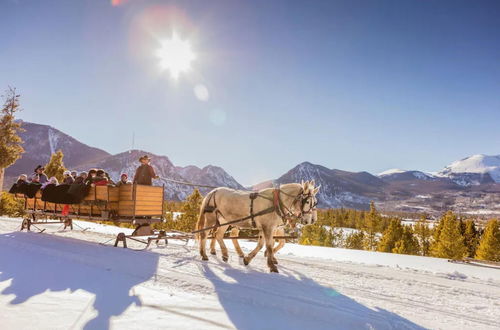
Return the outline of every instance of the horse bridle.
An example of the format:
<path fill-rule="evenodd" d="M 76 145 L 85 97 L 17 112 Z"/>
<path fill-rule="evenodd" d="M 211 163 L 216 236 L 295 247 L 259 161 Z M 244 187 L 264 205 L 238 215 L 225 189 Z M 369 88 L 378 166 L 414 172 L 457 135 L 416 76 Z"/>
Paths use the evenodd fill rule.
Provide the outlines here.
<path fill-rule="evenodd" d="M 315 211 L 318 203 L 314 196 L 311 192 L 305 194 L 302 187 L 300 192 L 294 199 L 289 208 L 282 202 L 280 197 L 279 203 L 280 201 L 281 206 L 285 208 L 287 214 L 284 216 L 293 217 L 299 219 L 301 219 L 304 215 L 311 214 Z M 300 215 L 295 215 L 293 211 L 294 205 L 300 201 Z M 282 193 L 290 197 L 293 197 L 293 195 L 287 193 L 278 188 L 280 194 Z M 309 210 L 305 210 L 306 205 L 310 203 Z"/>

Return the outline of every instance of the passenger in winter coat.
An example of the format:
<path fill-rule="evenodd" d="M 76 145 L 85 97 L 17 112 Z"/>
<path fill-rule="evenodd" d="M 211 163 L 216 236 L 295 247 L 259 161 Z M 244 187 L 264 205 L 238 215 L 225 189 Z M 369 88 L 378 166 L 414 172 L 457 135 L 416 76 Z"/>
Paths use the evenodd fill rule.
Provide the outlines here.
<path fill-rule="evenodd" d="M 57 186 L 59 183 L 56 177 L 51 177 L 48 181 L 43 184 L 42 184 L 41 188 L 42 190 L 46 188 L 47 186 L 52 185 Z"/>
<path fill-rule="evenodd" d="M 96 176 L 92 179 L 92 183 L 97 186 L 105 186 L 108 184 L 108 180 L 105 174 L 105 171 L 101 169 L 99 169 L 98 171 L 97 169 Z"/>
<path fill-rule="evenodd" d="M 42 185 L 48 182 L 48 179 L 44 172 L 44 167 L 41 165 L 39 165 L 35 168 L 34 173 L 31 177 L 31 182 L 38 183 L 42 184 Z"/>
<path fill-rule="evenodd" d="M 137 184 L 146 185 L 152 185 L 152 179 L 157 179 L 158 177 L 155 172 L 153 168 L 150 164 L 150 158 L 146 155 L 139 158 L 139 162 L 142 164 L 137 168 L 134 178 L 133 182 Z"/>
<path fill-rule="evenodd" d="M 128 175 L 126 173 L 122 173 L 124 174 L 121 174 L 120 179 L 116 184 L 117 188 L 118 187 L 122 185 L 132 184 L 128 179 Z"/>
<path fill-rule="evenodd" d="M 73 179 L 76 179 L 78 175 L 77 172 L 78 171 L 71 171 L 71 177 L 72 175 Z"/>
<path fill-rule="evenodd" d="M 63 175 L 64 175 L 64 178 L 62 184 L 66 184 L 69 185 L 73 183 L 74 181 L 74 180 L 73 176 L 72 176 L 70 171 L 65 171 Z"/>
<path fill-rule="evenodd" d="M 94 169 L 89 170 L 89 171 L 85 180 L 85 183 L 90 185 L 91 184 L 93 183 L 93 180 L 96 176 L 97 171 L 98 170 Z"/>

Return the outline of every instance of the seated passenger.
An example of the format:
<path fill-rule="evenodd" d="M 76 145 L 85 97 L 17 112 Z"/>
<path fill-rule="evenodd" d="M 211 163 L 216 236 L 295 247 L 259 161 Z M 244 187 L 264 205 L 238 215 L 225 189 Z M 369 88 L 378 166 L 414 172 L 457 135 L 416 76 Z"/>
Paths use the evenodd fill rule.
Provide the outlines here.
<path fill-rule="evenodd" d="M 42 165 L 38 165 L 35 169 L 30 181 L 36 183 L 44 184 L 48 182 L 48 179 L 45 173 L 44 172 L 44 168 Z"/>
<path fill-rule="evenodd" d="M 69 185 L 73 183 L 74 182 L 74 178 L 72 176 L 70 171 L 65 171 L 63 175 L 64 176 L 62 184 L 66 184 Z"/>
<path fill-rule="evenodd" d="M 126 173 L 122 173 L 124 174 L 121 174 L 120 179 L 116 184 L 117 188 L 118 187 L 122 185 L 132 184 L 132 182 L 128 180 L 128 175 Z"/>
<path fill-rule="evenodd" d="M 28 176 L 25 174 L 23 174 L 19 176 L 17 182 L 16 180 L 16 185 L 19 186 L 23 185 L 24 184 L 28 184 Z"/>
<path fill-rule="evenodd" d="M 88 173 L 86 178 L 85 179 L 85 183 L 90 185 L 91 184 L 93 183 L 93 180 L 96 176 L 97 170 L 95 169 L 90 169 Z"/>
<path fill-rule="evenodd" d="M 51 185 L 57 186 L 59 184 L 57 178 L 55 177 L 51 177 L 48 181 L 43 184 L 42 185 L 41 189 L 43 190 L 44 189 L 48 186 Z"/>
<path fill-rule="evenodd" d="M 86 179 L 88 175 L 87 172 L 81 172 L 79 176 L 76 177 L 74 183 L 77 184 L 85 184 Z"/>
<path fill-rule="evenodd" d="M 27 175 L 25 174 L 23 174 L 19 176 L 17 181 L 13 185 L 8 192 L 13 194 L 18 193 L 24 193 L 25 191 L 22 187 L 29 184 Z"/>
<path fill-rule="evenodd" d="M 73 170 L 72 172 L 71 170 L 71 176 L 74 178 L 72 179 L 76 179 L 78 175 L 77 172 L 78 171 Z"/>
<path fill-rule="evenodd" d="M 112 180 L 109 174 L 110 173 L 105 172 L 105 177 L 106 177 L 108 181 L 108 185 L 115 185 L 114 181 Z"/>
<path fill-rule="evenodd" d="M 105 175 L 105 171 L 101 169 L 100 169 L 96 171 L 96 176 L 92 179 L 92 183 L 96 186 L 105 186 L 108 184 L 108 180 L 106 176 Z"/>

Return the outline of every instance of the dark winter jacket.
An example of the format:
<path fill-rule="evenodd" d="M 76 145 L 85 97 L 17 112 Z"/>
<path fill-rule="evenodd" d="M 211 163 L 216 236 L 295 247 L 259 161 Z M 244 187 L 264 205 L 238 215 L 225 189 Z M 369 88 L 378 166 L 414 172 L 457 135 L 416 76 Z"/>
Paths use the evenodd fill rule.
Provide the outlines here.
<path fill-rule="evenodd" d="M 49 181 L 47 175 L 43 173 L 41 174 L 39 174 L 35 172 L 30 179 L 35 180 L 35 178 L 38 178 L 38 183 L 43 184 Z"/>
<path fill-rule="evenodd" d="M 152 185 L 152 179 L 157 177 L 156 176 L 155 172 L 152 166 L 148 164 L 141 164 L 137 169 L 134 178 L 133 182 L 137 184 L 146 185 Z"/>
<path fill-rule="evenodd" d="M 70 185 L 70 186 L 67 192 L 71 197 L 73 202 L 73 203 L 77 204 L 82 202 L 84 198 L 88 195 L 90 189 L 90 185 L 88 185 L 81 183 L 76 183 L 79 181 L 83 181 L 83 177 L 81 180 L 76 179 L 74 184 Z"/>
<path fill-rule="evenodd" d="M 65 177 L 62 184 L 72 185 L 70 184 L 74 183 L 74 178 L 72 176 L 68 176 L 66 177 Z"/>

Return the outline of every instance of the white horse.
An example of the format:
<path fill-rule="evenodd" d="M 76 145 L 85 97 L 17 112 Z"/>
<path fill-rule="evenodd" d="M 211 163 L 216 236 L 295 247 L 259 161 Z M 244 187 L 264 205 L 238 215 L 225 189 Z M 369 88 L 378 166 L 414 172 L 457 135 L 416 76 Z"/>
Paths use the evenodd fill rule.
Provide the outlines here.
<path fill-rule="evenodd" d="M 258 242 L 257 247 L 244 258 L 244 262 L 246 266 L 266 244 L 267 262 L 271 272 L 278 272 L 273 250 L 274 240 L 273 236 L 277 228 L 285 222 L 294 225 L 294 218 L 300 219 L 313 214 L 316 204 L 315 196 L 320 189 L 314 187 L 314 181 L 311 182 L 285 184 L 277 188 L 267 188 L 253 193 L 233 190 L 229 188 L 218 188 L 211 191 L 203 200 L 197 225 L 197 238 L 199 239 L 200 251 L 203 260 L 208 260 L 206 253 L 206 240 L 209 233 L 206 229 L 215 228 L 214 235 L 221 248 L 224 262 L 228 260 L 228 252 L 223 239 L 224 234 L 230 225 L 236 228 L 258 228 L 261 238 Z"/>

